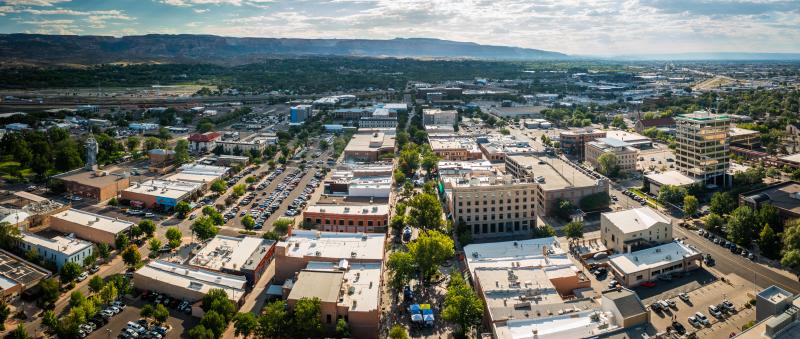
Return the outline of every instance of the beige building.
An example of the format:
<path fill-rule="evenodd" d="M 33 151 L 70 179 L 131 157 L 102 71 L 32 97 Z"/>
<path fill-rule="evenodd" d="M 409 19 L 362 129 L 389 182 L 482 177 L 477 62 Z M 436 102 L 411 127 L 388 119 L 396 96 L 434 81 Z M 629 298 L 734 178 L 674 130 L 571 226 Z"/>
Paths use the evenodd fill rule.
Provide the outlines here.
<path fill-rule="evenodd" d="M 760 132 L 758 131 L 735 127 L 729 127 L 728 134 L 729 144 L 750 149 L 756 148 L 760 143 Z"/>
<path fill-rule="evenodd" d="M 714 114 L 706 111 L 697 111 L 693 113 L 680 115 L 675 119 L 677 124 L 676 135 L 677 147 L 674 151 L 676 158 L 676 166 L 680 172 L 708 184 L 713 184 L 725 187 L 729 186 L 727 181 L 726 174 L 730 166 L 728 134 L 730 118 L 725 115 Z"/>
<path fill-rule="evenodd" d="M 133 284 L 138 287 L 165 294 L 171 297 L 186 300 L 192 303 L 200 300 L 212 289 L 221 289 L 227 293 L 229 300 L 238 304 L 243 298 L 246 292 L 247 279 L 243 276 L 234 275 L 158 260 L 154 260 L 149 262 L 134 273 L 133 278 Z"/>
<path fill-rule="evenodd" d="M 672 241 L 672 226 L 669 219 L 655 210 L 649 207 L 642 207 L 633 209 L 604 213 L 601 214 L 601 236 L 602 242 L 608 249 L 613 250 L 617 253 L 631 252 L 631 248 L 667 243 Z"/>
<path fill-rule="evenodd" d="M 535 218 L 534 207 L 536 183 L 514 179 L 509 175 L 504 175 L 496 168 L 490 167 L 488 171 L 476 170 L 457 174 L 439 174 L 443 183 L 449 211 L 456 223 L 463 221 L 469 227 L 474 237 L 496 237 L 529 234 L 530 228 L 535 226 Z M 463 169 L 470 169 L 466 165 Z M 453 163 L 447 163 L 452 167 Z"/>
<path fill-rule="evenodd" d="M 64 183 L 67 193 L 100 201 L 104 201 L 112 198 L 116 196 L 130 185 L 130 179 L 128 174 L 123 172 L 118 173 L 107 171 L 87 171 L 83 169 L 72 171 L 54 176 L 54 178 Z"/>
<path fill-rule="evenodd" d="M 334 332 L 338 319 L 343 319 L 348 323 L 353 337 L 358 338 L 375 338 L 379 337 L 380 319 L 380 309 L 379 304 L 382 284 L 380 263 L 372 263 L 350 264 L 347 260 L 343 260 L 339 263 L 319 262 L 310 262 L 306 268 L 299 272 L 292 282 L 284 285 L 290 287 L 286 299 L 290 308 L 294 307 L 299 299 L 306 298 L 318 298 L 320 302 L 321 323 L 330 332 Z"/>
<path fill-rule="evenodd" d="M 395 129 L 359 129 L 346 146 L 344 150 L 344 161 L 349 163 L 356 162 L 376 162 L 383 156 L 392 155 L 395 149 Z"/>
<path fill-rule="evenodd" d="M 72 233 L 79 238 L 90 241 L 94 243 L 104 243 L 113 247 L 118 234 L 127 233 L 134 224 L 134 223 L 119 219 L 74 209 L 71 209 L 56 213 L 50 216 L 50 228 L 57 231 L 68 234 Z"/>
<path fill-rule="evenodd" d="M 474 139 L 460 138 L 430 138 L 429 143 L 434 154 L 444 160 L 460 161 L 473 160 L 477 160 L 482 158 L 482 153 Z"/>
<path fill-rule="evenodd" d="M 386 237 L 384 234 L 368 233 L 363 234 L 357 233 L 343 233 L 300 230 L 292 230 L 291 235 L 287 239 L 276 244 L 275 257 L 275 281 L 280 282 L 293 277 L 296 273 L 306 268 L 309 262 L 326 262 L 337 263 L 344 259 L 352 264 L 361 263 L 379 263 L 383 261 Z"/>
<path fill-rule="evenodd" d="M 588 196 L 598 194 L 608 194 L 609 186 L 608 180 L 598 176 L 558 157 L 524 155 L 526 156 L 506 156 L 505 170 L 516 178 L 524 180 L 530 180 L 536 183 L 533 192 L 533 197 L 535 202 L 534 213 L 541 216 L 551 216 L 560 199 L 570 200 L 575 206 L 581 206 L 582 199 Z M 598 209 L 603 206 L 593 206 Z"/>
<path fill-rule="evenodd" d="M 585 156 L 585 161 L 589 162 L 595 169 L 599 167 L 598 158 L 604 154 L 613 154 L 618 160 L 619 169 L 621 173 L 636 171 L 636 163 L 638 154 L 638 150 L 622 140 L 611 138 L 599 138 L 594 141 L 586 143 Z"/>
<path fill-rule="evenodd" d="M 451 126 L 455 124 L 457 120 L 457 114 L 458 114 L 456 110 L 444 110 L 436 108 L 431 109 L 423 109 L 423 123 L 425 126 L 432 125 L 447 125 Z"/>

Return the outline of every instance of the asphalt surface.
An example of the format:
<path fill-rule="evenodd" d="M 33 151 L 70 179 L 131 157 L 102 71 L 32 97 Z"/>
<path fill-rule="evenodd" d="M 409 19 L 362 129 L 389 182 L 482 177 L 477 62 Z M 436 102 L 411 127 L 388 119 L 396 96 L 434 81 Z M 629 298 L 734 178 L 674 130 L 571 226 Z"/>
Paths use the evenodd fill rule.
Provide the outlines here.
<path fill-rule="evenodd" d="M 727 249 L 714 243 L 692 231 L 678 226 L 673 226 L 674 238 L 680 238 L 687 237 L 686 242 L 693 245 L 702 252 L 710 254 L 717 264 L 713 267 L 722 274 L 735 274 L 751 283 L 763 288 L 771 285 L 775 285 L 795 294 L 800 293 L 800 281 L 774 271 L 762 264 L 757 263 L 731 252 Z"/>

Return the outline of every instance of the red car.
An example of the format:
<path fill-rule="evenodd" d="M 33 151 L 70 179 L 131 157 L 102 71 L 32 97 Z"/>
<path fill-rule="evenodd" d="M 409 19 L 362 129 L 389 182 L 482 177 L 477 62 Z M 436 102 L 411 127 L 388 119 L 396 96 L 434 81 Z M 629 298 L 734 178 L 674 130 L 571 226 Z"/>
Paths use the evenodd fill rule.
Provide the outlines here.
<path fill-rule="evenodd" d="M 651 281 L 647 281 L 642 283 L 639 285 L 646 287 L 655 287 L 656 285 L 656 283 Z"/>

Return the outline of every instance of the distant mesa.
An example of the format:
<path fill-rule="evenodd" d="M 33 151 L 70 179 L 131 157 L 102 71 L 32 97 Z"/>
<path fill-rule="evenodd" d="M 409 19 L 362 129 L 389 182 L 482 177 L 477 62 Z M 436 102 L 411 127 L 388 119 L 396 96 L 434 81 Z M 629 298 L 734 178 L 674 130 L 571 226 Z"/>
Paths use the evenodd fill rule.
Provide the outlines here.
<path fill-rule="evenodd" d="M 483 45 L 474 43 L 422 38 L 397 38 L 389 40 L 346 39 L 241 38 L 206 35 L 167 35 L 159 34 L 123 37 L 25 34 L 2 34 L 0 38 L 0 60 L 7 62 L 26 62 L 46 64 L 83 64 L 168 62 L 173 63 L 213 63 L 234 65 L 250 63 L 272 57 L 335 56 L 417 58 L 516 60 L 557 60 L 570 59 L 568 55 L 556 52 L 514 47 Z"/>

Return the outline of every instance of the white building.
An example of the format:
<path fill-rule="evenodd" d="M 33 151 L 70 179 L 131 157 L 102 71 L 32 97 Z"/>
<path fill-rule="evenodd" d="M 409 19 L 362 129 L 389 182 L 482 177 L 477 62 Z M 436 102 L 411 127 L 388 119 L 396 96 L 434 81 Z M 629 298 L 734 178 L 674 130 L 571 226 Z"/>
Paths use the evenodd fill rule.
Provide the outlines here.
<path fill-rule="evenodd" d="M 634 252 L 609 256 L 609 263 L 613 274 L 622 285 L 628 287 L 635 287 L 646 281 L 653 281 L 660 275 L 669 275 L 673 273 L 685 272 L 699 268 L 699 263 L 702 259 L 702 253 L 678 241 L 674 241 L 662 245 Z"/>
<path fill-rule="evenodd" d="M 672 226 L 669 219 L 650 207 L 641 207 L 632 209 L 605 213 L 601 213 L 601 239 L 606 248 L 613 250 L 618 253 L 630 252 L 631 248 L 646 245 L 666 243 L 672 241 Z"/>
<path fill-rule="evenodd" d="M 237 303 L 242 299 L 246 292 L 247 281 L 245 277 L 236 275 L 227 274 L 159 260 L 152 260 L 134 273 L 133 282 L 135 286 L 144 287 L 150 290 L 159 292 L 177 298 L 193 302 L 199 301 L 212 289 L 221 289 L 228 295 L 228 299 Z"/>

